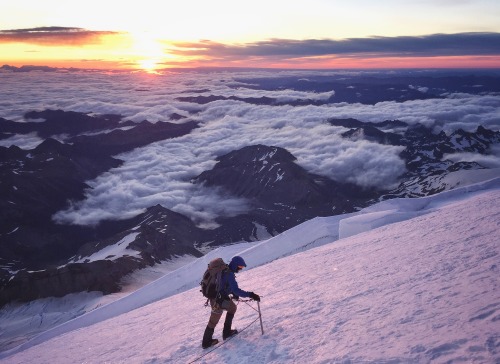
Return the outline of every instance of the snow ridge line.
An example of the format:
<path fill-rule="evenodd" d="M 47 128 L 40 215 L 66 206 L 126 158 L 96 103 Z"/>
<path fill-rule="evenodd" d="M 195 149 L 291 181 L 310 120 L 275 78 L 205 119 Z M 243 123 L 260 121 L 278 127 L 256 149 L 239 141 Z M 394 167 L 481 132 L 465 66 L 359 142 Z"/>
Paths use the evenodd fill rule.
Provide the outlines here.
<path fill-rule="evenodd" d="M 272 261 L 297 253 L 307 250 L 310 248 L 314 248 L 316 243 L 317 242 L 324 239 L 330 238 L 333 239 L 328 242 L 332 242 L 338 239 L 338 235 L 336 235 L 328 234 L 317 238 L 306 244 L 293 250 L 288 253 L 281 256 L 277 257 L 274 259 Z M 267 264 L 271 262 L 271 261 L 266 263 L 264 264 Z M 318 244 L 321 245 L 323 244 Z"/>

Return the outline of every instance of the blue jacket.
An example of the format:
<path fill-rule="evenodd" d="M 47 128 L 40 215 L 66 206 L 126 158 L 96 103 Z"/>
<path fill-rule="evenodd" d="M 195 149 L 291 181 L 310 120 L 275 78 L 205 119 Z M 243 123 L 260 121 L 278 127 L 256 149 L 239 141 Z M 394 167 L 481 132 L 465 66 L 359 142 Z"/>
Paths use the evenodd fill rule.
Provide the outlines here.
<path fill-rule="evenodd" d="M 250 292 L 245 291 L 239 288 L 235 278 L 235 273 L 230 269 L 226 270 L 222 272 L 220 287 L 220 293 L 223 298 L 227 298 L 229 294 L 237 295 L 241 297 L 250 297 Z"/>

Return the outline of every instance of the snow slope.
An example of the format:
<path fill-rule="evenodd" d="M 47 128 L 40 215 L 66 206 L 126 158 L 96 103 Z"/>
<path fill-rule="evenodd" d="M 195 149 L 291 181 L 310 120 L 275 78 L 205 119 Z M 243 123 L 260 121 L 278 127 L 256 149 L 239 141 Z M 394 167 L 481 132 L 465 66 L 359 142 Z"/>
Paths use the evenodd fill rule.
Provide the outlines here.
<path fill-rule="evenodd" d="M 248 261 L 248 268 L 267 263 L 279 258 L 315 247 L 338 239 L 338 228 L 340 219 L 351 215 L 347 214 L 332 217 L 318 218 L 291 229 L 277 236 L 262 242 L 244 243 L 236 244 L 210 251 L 204 256 L 188 263 L 172 272 L 167 272 L 165 276 L 143 287 L 140 291 L 126 296 L 112 303 L 113 297 L 90 294 L 87 298 L 84 293 L 66 296 L 60 304 L 61 308 L 57 307 L 56 299 L 43 299 L 34 301 L 26 305 L 14 305 L 4 308 L 0 311 L 0 320 L 9 324 L 1 324 L 0 328 L 4 331 L 0 336 L 0 342 L 6 343 L 7 348 L 17 342 L 20 346 L 29 337 L 48 329 L 26 345 L 32 345 L 60 334 L 110 318 L 198 286 L 201 277 L 209 261 L 216 257 L 221 256 L 228 262 L 232 256 L 243 252 Z M 63 322 L 77 317 L 86 313 L 85 317 L 81 319 Z M 110 302 L 97 311 L 92 311 L 97 307 L 106 302 Z M 102 256 L 109 255 L 105 254 L 98 253 Z"/>
<path fill-rule="evenodd" d="M 449 361 L 484 362 L 500 362 L 500 295 L 498 273 L 500 262 L 499 248 L 500 232 L 500 182 L 499 178 L 422 199 L 393 200 L 378 204 L 355 215 L 312 220 L 267 241 L 243 247 L 231 246 L 211 253 L 227 259 L 234 254 L 241 254 L 252 268 L 238 275 L 239 286 L 262 295 L 261 305 L 265 334 L 261 337 L 256 311 L 246 303 L 240 303 L 234 325 L 245 331 L 199 361 L 207 363 L 281 363 L 285 362 L 318 363 L 345 362 L 445 362 Z M 198 288 L 190 289 L 198 279 L 198 270 L 207 263 L 202 259 L 173 272 L 124 298 L 66 323 L 3 355 L 4 363 L 59 363 L 76 362 L 99 363 L 187 363 L 206 353 L 200 347 L 201 337 L 209 315 Z M 215 335 L 220 338 L 221 322 Z M 339 234 L 346 238 L 327 244 L 336 240 Z M 318 247 L 306 251 L 308 244 Z"/>

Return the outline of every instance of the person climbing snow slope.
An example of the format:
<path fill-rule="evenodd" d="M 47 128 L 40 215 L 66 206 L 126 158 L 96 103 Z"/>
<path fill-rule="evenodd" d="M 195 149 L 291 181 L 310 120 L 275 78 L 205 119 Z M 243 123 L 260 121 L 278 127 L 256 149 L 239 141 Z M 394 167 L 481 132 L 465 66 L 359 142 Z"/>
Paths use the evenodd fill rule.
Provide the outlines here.
<path fill-rule="evenodd" d="M 207 348 L 218 343 L 218 340 L 212 338 L 215 329 L 221 317 L 224 310 L 227 311 L 223 329 L 223 341 L 239 332 L 231 328 L 233 319 L 238 306 L 232 300 L 241 297 L 247 297 L 260 302 L 260 296 L 252 292 L 248 292 L 239 288 L 235 276 L 235 274 L 241 271 L 247 265 L 241 256 L 234 256 L 230 262 L 227 268 L 223 270 L 221 276 L 216 298 L 209 299 L 210 304 L 212 309 L 208 324 L 203 335 L 202 347 Z"/>

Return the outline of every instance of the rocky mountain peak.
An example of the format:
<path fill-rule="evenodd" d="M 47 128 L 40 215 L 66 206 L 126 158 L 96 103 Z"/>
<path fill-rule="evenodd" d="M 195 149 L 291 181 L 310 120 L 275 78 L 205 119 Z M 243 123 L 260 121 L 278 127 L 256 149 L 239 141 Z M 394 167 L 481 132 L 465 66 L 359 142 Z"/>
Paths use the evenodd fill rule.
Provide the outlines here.
<path fill-rule="evenodd" d="M 338 183 L 326 177 L 312 174 L 294 162 L 296 158 L 289 152 L 283 148 L 272 146 L 256 145 L 239 149 L 218 158 L 218 162 L 212 170 L 203 172 L 193 182 L 213 186 L 220 187 L 232 195 L 248 198 L 253 203 L 266 208 L 304 208 L 317 211 L 331 211 L 334 207 L 343 211 L 348 210 L 352 212 L 351 199 L 356 199 L 354 195 L 362 195 L 364 191 L 351 185 Z"/>
<path fill-rule="evenodd" d="M 357 141 L 358 140 L 366 140 L 377 143 L 387 145 L 402 145 L 402 137 L 397 134 L 388 132 L 384 132 L 373 126 L 369 125 L 364 125 L 359 127 L 355 128 L 341 134 L 345 138 Z"/>
<path fill-rule="evenodd" d="M 257 165 L 264 164 L 271 162 L 276 163 L 286 163 L 293 162 L 296 158 L 289 152 L 285 149 L 273 146 L 267 146 L 260 144 L 257 145 L 247 146 L 217 158 L 217 160 L 221 166 L 228 164 L 229 165 L 233 165 L 239 162 L 249 163 L 253 163 Z"/>
<path fill-rule="evenodd" d="M 212 170 L 203 172 L 193 182 L 201 182 L 208 186 L 215 186 L 222 187 L 233 195 L 264 201 L 276 202 L 290 199 L 285 197 L 288 194 L 297 196 L 298 191 L 306 192 L 298 185 L 304 185 L 309 183 L 313 180 L 304 169 L 294 163 L 296 158 L 288 151 L 280 147 L 259 145 L 245 147 L 217 158 L 218 162 Z"/>
<path fill-rule="evenodd" d="M 52 138 L 48 138 L 33 149 L 32 153 L 36 155 L 43 154 L 58 154 L 63 155 L 68 154 L 71 148 L 69 145 L 65 145 L 56 140 Z"/>

